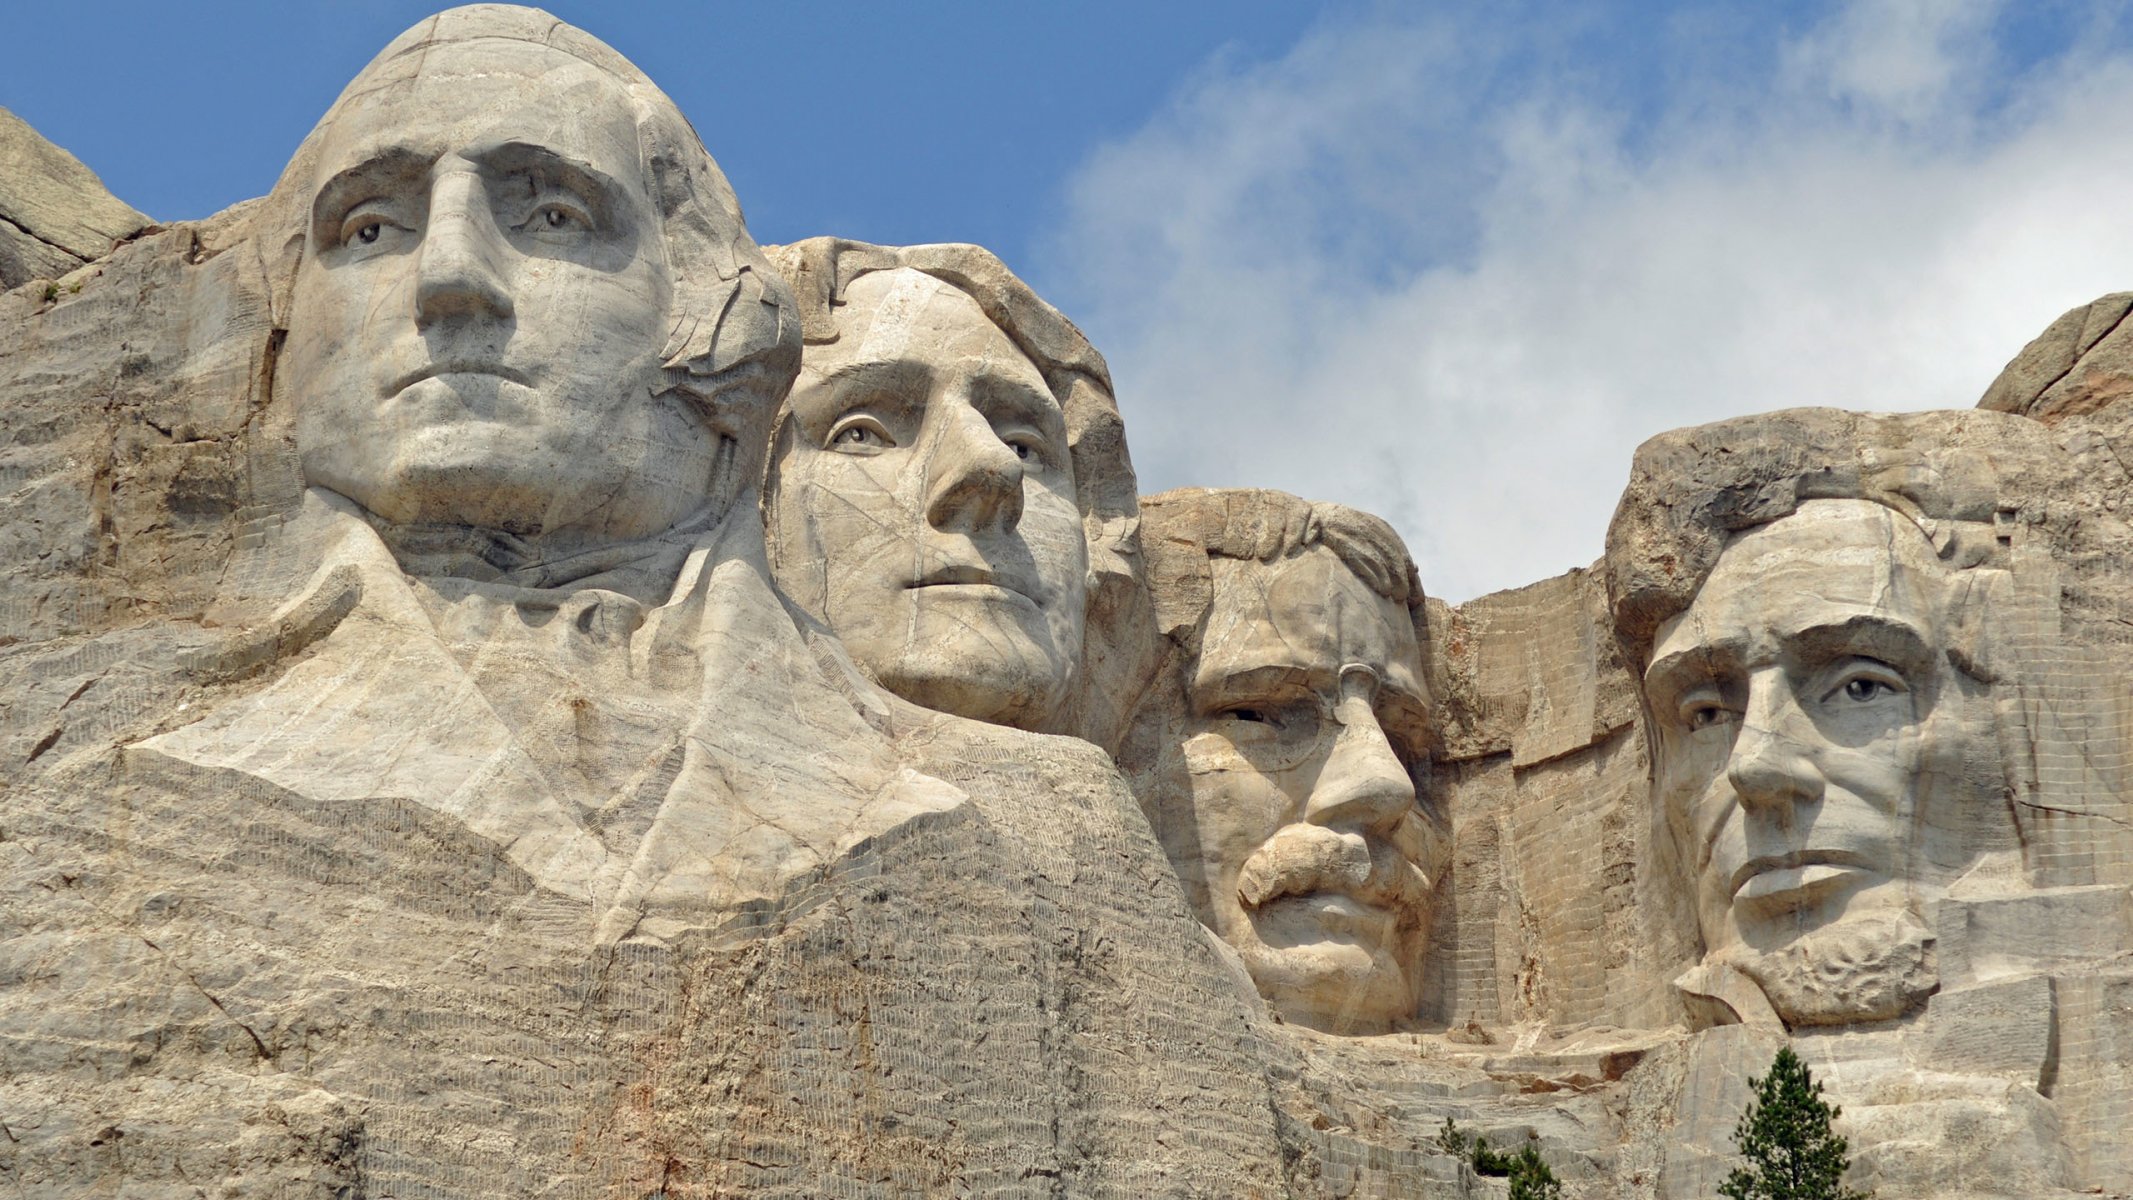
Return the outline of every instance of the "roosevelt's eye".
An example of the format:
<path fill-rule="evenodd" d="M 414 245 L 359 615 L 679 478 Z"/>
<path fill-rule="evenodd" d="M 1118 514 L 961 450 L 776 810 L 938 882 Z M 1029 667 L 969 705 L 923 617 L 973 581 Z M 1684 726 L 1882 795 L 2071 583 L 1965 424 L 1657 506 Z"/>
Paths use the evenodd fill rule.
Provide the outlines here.
<path fill-rule="evenodd" d="M 1225 711 L 1221 715 L 1230 719 L 1247 723 L 1264 724 L 1273 724 L 1273 718 L 1263 710 L 1246 707 L 1237 707 Z"/>
<path fill-rule="evenodd" d="M 869 416 L 855 415 L 845 419 L 832 429 L 828 441 L 830 448 L 847 452 L 869 453 L 893 447 L 897 444 L 881 423 Z"/>

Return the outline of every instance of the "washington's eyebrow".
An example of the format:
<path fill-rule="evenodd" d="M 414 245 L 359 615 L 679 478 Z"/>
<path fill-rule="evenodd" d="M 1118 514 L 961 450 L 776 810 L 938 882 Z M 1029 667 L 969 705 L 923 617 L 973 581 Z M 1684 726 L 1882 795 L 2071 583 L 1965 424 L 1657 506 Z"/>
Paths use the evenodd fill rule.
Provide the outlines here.
<path fill-rule="evenodd" d="M 464 155 L 492 176 L 526 174 L 553 180 L 595 203 L 602 211 L 592 214 L 597 218 L 606 218 L 619 208 L 616 201 L 627 192 L 619 181 L 588 163 L 561 154 L 547 147 L 522 141 L 509 140 L 472 148 Z"/>
<path fill-rule="evenodd" d="M 311 213 L 315 238 L 325 241 L 324 232 L 355 204 L 373 197 L 381 190 L 423 178 L 435 157 L 406 147 L 390 147 L 339 171 L 322 184 L 315 195 Z"/>

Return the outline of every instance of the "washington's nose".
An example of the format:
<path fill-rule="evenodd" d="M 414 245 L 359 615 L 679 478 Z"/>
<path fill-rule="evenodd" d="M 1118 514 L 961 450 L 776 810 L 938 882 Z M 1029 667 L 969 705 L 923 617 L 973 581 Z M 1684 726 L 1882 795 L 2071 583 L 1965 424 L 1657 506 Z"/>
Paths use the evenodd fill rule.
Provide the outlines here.
<path fill-rule="evenodd" d="M 1002 441 L 985 416 L 963 398 L 941 397 L 936 403 L 948 406 L 939 419 L 944 423 L 928 454 L 927 522 L 937 529 L 969 532 L 994 527 L 1010 531 L 1017 527 L 1023 511 L 1023 464 L 1013 447 Z"/>
<path fill-rule="evenodd" d="M 1806 747 L 1797 725 L 1808 718 L 1799 710 L 1786 681 L 1774 673 L 1751 680 L 1747 705 L 1727 765 L 1728 779 L 1744 808 L 1766 810 L 1785 820 L 1793 807 L 1817 802 L 1823 798 L 1825 780 Z"/>
<path fill-rule="evenodd" d="M 481 317 L 500 319 L 512 317 L 514 309 L 504 275 L 502 235 L 491 212 L 481 180 L 470 172 L 454 172 L 436 180 L 418 255 L 416 305 L 418 326 L 425 328 L 440 321 Z"/>
<path fill-rule="evenodd" d="M 1334 745 L 1308 799 L 1304 817 L 1315 824 L 1355 826 L 1373 833 L 1388 832 L 1415 802 L 1415 790 L 1407 768 L 1395 752 L 1374 711 L 1374 688 L 1344 688 L 1336 713 L 1341 725 Z"/>

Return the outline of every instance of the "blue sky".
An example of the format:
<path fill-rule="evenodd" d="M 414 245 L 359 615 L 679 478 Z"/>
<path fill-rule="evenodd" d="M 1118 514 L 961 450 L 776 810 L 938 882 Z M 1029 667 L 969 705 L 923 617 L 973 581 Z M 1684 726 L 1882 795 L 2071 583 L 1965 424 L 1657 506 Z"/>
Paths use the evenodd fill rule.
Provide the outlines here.
<path fill-rule="evenodd" d="M 993 248 L 1085 327 L 1112 363 L 1143 486 L 1261 484 L 1362 506 L 1390 517 L 1416 550 L 1426 588 L 1456 600 L 1593 561 L 1635 444 L 1662 429 L 1786 406 L 1969 407 L 2006 360 L 2062 310 L 2133 283 L 2132 187 L 2133 31 L 2122 1 L 1822 0 L 1811 3 L 1123 3 L 760 3 L 549 5 L 626 53 L 676 98 L 731 176 L 761 241 L 834 233 L 882 242 L 977 241 Z M 119 196 L 161 220 L 197 217 L 266 189 L 299 139 L 355 70 L 429 3 L 148 4 L 16 5 L 0 102 L 90 164 Z"/>

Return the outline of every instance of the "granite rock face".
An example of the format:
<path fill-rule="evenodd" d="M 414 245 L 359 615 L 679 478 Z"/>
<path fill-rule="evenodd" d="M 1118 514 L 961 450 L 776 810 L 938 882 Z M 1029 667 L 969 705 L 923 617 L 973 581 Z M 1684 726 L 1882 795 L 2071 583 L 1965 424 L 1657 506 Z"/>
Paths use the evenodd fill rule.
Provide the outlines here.
<path fill-rule="evenodd" d="M 93 172 L 6 109 L 0 107 L 0 290 L 17 287 L 33 279 L 58 280 L 89 261 L 108 255 L 116 244 L 140 233 L 152 222 L 111 195 Z"/>
<path fill-rule="evenodd" d="M 1805 408 L 1657 435 L 1639 450 L 1601 562 L 1451 608 L 1382 520 L 1248 487 L 1137 496 L 1120 403 L 1096 348 L 986 250 L 819 240 L 759 249 L 698 134 L 651 81 L 593 37 L 528 8 L 446 11 L 389 45 L 327 112 L 270 195 L 201 222 L 149 228 L 73 161 L 0 113 L 0 214 L 51 255 L 0 294 L 0 1183 L 23 1195 L 418 1197 L 1006 1196 L 1481 1197 L 1505 1190 L 1438 1140 L 1447 1120 L 1501 1148 L 1533 1144 L 1573 1197 L 1704 1197 L 1733 1164 L 1732 1125 L 1778 1046 L 1791 1043 L 1843 1107 L 1855 1185 L 1898 1197 L 2133 1195 L 2133 525 L 2133 405 L 2121 401 L 2123 295 L 2068 314 L 2014 361 L 1977 411 L 1875 416 Z"/>

